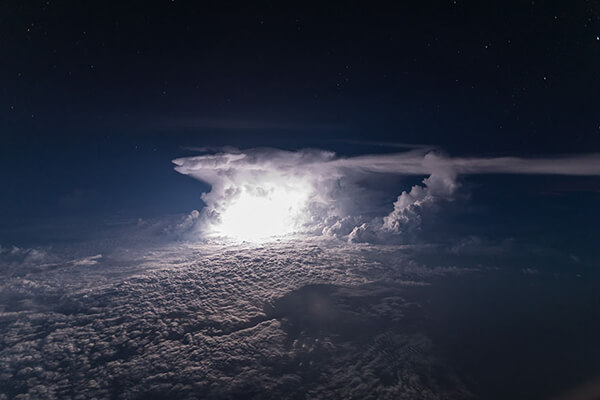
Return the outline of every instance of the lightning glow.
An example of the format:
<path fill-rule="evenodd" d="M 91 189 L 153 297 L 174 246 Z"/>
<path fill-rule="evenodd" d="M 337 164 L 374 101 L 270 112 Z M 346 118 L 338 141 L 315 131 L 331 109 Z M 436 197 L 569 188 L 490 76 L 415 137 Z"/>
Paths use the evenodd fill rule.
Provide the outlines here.
<path fill-rule="evenodd" d="M 245 185 L 238 189 L 237 194 L 232 196 L 222 210 L 218 221 L 213 227 L 213 234 L 237 240 L 256 242 L 267 241 L 294 233 L 300 229 L 306 220 L 306 208 L 313 190 L 312 186 L 303 181 L 291 182 L 285 182 L 278 180 L 264 180 L 252 185 Z"/>

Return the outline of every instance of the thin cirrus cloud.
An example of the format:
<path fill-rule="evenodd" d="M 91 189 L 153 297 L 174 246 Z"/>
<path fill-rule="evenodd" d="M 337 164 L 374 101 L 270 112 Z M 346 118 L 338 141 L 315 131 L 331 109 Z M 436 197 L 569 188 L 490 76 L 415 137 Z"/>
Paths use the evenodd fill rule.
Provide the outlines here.
<path fill-rule="evenodd" d="M 261 198 L 274 197 L 277 190 L 302 192 L 306 202 L 302 204 L 302 211 L 288 223 L 294 230 L 343 237 L 351 241 L 362 242 L 380 241 L 388 238 L 407 235 L 419 228 L 423 212 L 441 200 L 452 200 L 460 187 L 458 176 L 478 174 L 539 174 L 590 176 L 600 176 L 600 154 L 591 154 L 532 158 L 504 157 L 485 158 L 450 157 L 428 148 L 418 148 L 402 153 L 364 155 L 352 157 L 340 157 L 332 152 L 314 149 L 287 151 L 269 148 L 256 148 L 245 150 L 233 150 L 177 159 L 173 161 L 176 171 L 211 184 L 211 190 L 202 197 L 206 205 L 198 220 L 201 227 L 217 226 L 228 211 L 240 198 L 247 202 L 247 194 Z M 426 176 L 421 183 L 399 194 L 392 209 L 375 218 L 362 215 L 372 198 L 362 182 L 376 182 L 383 175 L 412 176 Z M 247 210 L 255 215 L 260 210 Z M 258 224 L 259 216 L 251 223 Z"/>
<path fill-rule="evenodd" d="M 444 156 L 435 152 L 423 151 L 409 151 L 411 152 L 376 155 L 367 155 L 350 158 L 341 158 L 331 162 L 335 167 L 340 165 L 351 168 L 360 168 L 375 172 L 406 175 L 428 175 L 440 169 L 451 169 L 457 174 L 546 174 L 592 176 L 600 175 L 600 153 L 578 155 L 530 158 L 510 157 L 474 158 L 462 157 L 455 158 Z"/>

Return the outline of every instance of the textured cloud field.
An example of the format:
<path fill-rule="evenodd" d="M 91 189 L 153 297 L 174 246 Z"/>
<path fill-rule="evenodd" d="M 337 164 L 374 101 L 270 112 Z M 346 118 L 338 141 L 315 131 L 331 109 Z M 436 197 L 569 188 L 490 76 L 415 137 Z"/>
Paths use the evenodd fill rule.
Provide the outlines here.
<path fill-rule="evenodd" d="M 10 269 L 4 257 L 0 290 L 0 398 L 43 398 L 47 399 L 90 398 L 279 398 L 284 397 L 339 398 L 351 395 L 357 398 L 470 398 L 469 392 L 450 368 L 434 354 L 431 341 L 418 327 L 419 304 L 407 299 L 407 290 L 418 288 L 436 277 L 463 272 L 452 268 L 426 268 L 406 259 L 401 248 L 350 247 L 333 241 L 298 241 L 251 245 L 178 244 L 148 252 L 134 265 L 107 257 L 93 257 L 83 262 L 68 262 L 49 268 L 40 268 L 31 260 L 19 264 L 28 271 L 15 274 L 14 256 Z"/>

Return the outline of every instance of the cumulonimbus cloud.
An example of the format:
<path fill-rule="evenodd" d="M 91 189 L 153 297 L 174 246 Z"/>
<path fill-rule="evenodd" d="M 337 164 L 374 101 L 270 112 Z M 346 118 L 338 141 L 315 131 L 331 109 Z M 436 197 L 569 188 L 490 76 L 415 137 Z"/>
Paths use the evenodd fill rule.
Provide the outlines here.
<path fill-rule="evenodd" d="M 275 187 L 282 187 L 293 194 L 302 190 L 305 196 L 301 212 L 287 223 L 294 226 L 294 230 L 343 237 L 353 241 L 372 241 L 387 235 L 403 236 L 419 228 L 422 212 L 442 200 L 452 200 L 460 186 L 457 178 L 462 175 L 479 174 L 546 174 L 592 176 L 600 175 L 600 154 L 593 154 L 531 158 L 505 157 L 482 158 L 450 157 L 434 150 L 419 148 L 401 153 L 365 155 L 353 157 L 340 157 L 329 151 L 310 149 L 295 151 L 287 151 L 269 148 L 257 148 L 245 150 L 232 150 L 172 160 L 177 171 L 210 184 L 212 189 L 202 196 L 206 205 L 197 221 L 201 230 L 219 223 L 228 207 L 242 198 L 242 193 L 250 193 L 254 196 L 267 196 L 274 193 Z M 364 217 L 363 212 L 370 197 L 360 182 L 377 180 L 381 175 L 424 176 L 422 183 L 400 193 L 392 207 L 377 217 Z"/>

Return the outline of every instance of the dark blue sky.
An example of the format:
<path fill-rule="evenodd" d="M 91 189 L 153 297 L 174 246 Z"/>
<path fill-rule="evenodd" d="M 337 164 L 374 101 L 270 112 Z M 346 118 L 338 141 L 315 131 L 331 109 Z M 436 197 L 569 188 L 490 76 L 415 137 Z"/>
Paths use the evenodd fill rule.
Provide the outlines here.
<path fill-rule="evenodd" d="M 272 146 L 293 149 L 318 146 L 347 155 L 391 150 L 352 142 L 357 141 L 425 144 L 438 146 L 451 155 L 513 155 L 536 156 L 561 153 L 587 153 L 600 151 L 600 3 L 596 1 L 556 2 L 510 2 L 418 1 L 392 5 L 358 3 L 283 5 L 274 3 L 228 4 L 175 1 L 143 2 L 5 2 L 0 13 L 1 89 L 0 96 L 0 177 L 2 184 L 0 215 L 5 224 L 23 223 L 27 218 L 122 216 L 133 218 L 185 212 L 200 207 L 199 196 L 206 186 L 173 172 L 170 160 L 194 153 L 185 147 L 232 145 L 241 147 Z M 543 198 L 546 206 L 579 196 L 597 200 L 598 178 L 551 178 L 524 182 L 507 178 L 502 184 Z M 511 193 L 504 191 L 484 198 L 489 205 L 510 203 Z M 502 220 L 500 206 L 488 214 Z"/>

